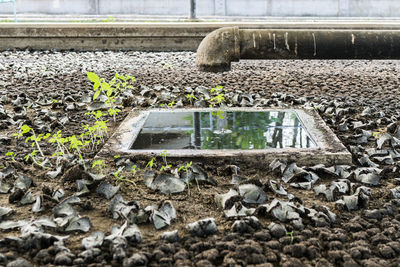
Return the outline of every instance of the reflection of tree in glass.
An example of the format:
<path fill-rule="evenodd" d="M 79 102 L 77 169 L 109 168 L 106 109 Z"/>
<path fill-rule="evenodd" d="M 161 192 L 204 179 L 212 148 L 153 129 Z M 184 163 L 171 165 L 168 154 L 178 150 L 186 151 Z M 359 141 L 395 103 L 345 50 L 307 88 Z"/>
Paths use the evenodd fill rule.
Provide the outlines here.
<path fill-rule="evenodd" d="M 267 148 L 270 146 L 264 134 L 265 129 L 273 122 L 282 125 L 282 121 L 285 114 L 284 112 L 278 112 L 278 117 L 276 118 L 271 117 L 270 112 L 227 112 L 226 116 L 224 117 L 223 122 L 218 118 L 213 117 L 212 122 L 212 130 L 208 129 L 202 129 L 202 149 L 209 149 L 213 148 L 224 149 L 262 149 Z"/>
<path fill-rule="evenodd" d="M 272 137 L 272 147 L 277 147 L 279 141 L 279 147 L 282 148 L 283 148 L 282 138 L 283 133 L 283 129 L 282 128 L 275 128 Z M 283 125 L 283 121 L 285 114 L 286 113 L 280 112 L 279 111 L 278 118 L 281 120 L 275 124 L 278 127 Z"/>
<path fill-rule="evenodd" d="M 183 119 L 190 121 L 191 130 L 185 132 L 191 136 L 190 147 L 196 149 L 263 149 L 271 147 L 276 148 L 282 148 L 286 146 L 296 147 L 298 140 L 300 144 L 302 148 L 302 131 L 299 119 L 294 112 L 281 112 L 273 111 L 271 112 L 224 112 L 224 117 L 213 116 L 212 112 L 195 112 Z M 289 131 L 284 131 L 287 127 Z"/>

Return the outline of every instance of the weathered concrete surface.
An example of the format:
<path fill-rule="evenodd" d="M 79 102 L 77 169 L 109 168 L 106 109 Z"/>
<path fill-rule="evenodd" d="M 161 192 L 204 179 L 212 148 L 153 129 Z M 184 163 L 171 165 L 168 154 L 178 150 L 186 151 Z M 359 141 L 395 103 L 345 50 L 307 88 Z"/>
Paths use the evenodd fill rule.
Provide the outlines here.
<path fill-rule="evenodd" d="M 191 149 L 173 150 L 168 150 L 169 155 L 169 159 L 185 160 L 206 161 L 211 164 L 220 160 L 236 162 L 244 162 L 249 166 L 256 166 L 262 169 L 263 167 L 268 168 L 269 163 L 276 159 L 284 159 L 290 161 L 294 161 L 301 165 L 308 165 L 325 164 L 330 165 L 351 164 L 352 157 L 345 147 L 339 140 L 325 123 L 315 110 L 311 109 L 290 109 L 296 112 L 311 138 L 315 141 L 317 146 L 314 148 L 286 148 L 282 149 L 278 148 L 247 150 L 226 149 L 218 150 L 195 150 Z M 145 122 L 148 114 L 151 110 L 145 110 L 133 109 L 121 124 L 117 130 L 103 147 L 96 157 L 103 157 L 107 155 L 118 155 L 138 158 L 150 158 L 159 155 L 163 150 L 133 150 L 131 147 Z M 267 110 L 288 111 L 288 109 L 271 108 L 269 109 L 245 108 L 227 108 L 222 111 L 260 111 Z M 218 109 L 174 109 L 174 112 L 214 111 Z M 161 109 L 156 109 L 157 112 L 170 112 L 169 110 Z"/>
<path fill-rule="evenodd" d="M 189 27 L 185 24 L 116 24 L 47 24 L 31 25 L 33 24 L 0 25 L 0 50 L 13 49 L 46 49 L 69 50 L 95 50 L 99 49 L 112 50 L 163 51 L 191 51 L 195 49 L 206 34 L 216 28 L 208 26 L 200 27 Z"/>
<path fill-rule="evenodd" d="M 385 29 L 400 29 L 400 23 L 383 21 L 355 22 L 328 22 L 324 21 L 316 22 L 288 22 L 284 23 L 275 21 L 276 22 L 244 23 L 113 23 L 109 24 L 99 23 L 73 23 L 69 24 L 63 23 L 58 24 L 54 23 L 30 24 L 20 23 L 16 24 L 10 23 L 0 23 L 0 50 L 15 49 L 38 49 L 75 50 L 96 50 L 100 49 L 109 50 L 163 51 L 195 51 L 204 37 L 211 32 L 222 27 L 228 27 L 237 26 L 241 28 L 264 29 Z"/>
<path fill-rule="evenodd" d="M 337 17 L 398 17 L 400 13 L 400 1 L 396 0 L 312 0 L 203 0 L 197 0 L 197 15 L 202 16 L 281 16 L 311 16 L 318 17 L 322 16 Z M 189 0 L 183 0 L 87 0 L 16 0 L 18 13 L 70 14 L 129 14 L 136 15 L 140 14 L 155 15 L 189 15 Z M 12 13 L 12 5 L 2 5 L 0 13 Z"/>
<path fill-rule="evenodd" d="M 197 51 L 196 64 L 199 70 L 210 71 L 226 71 L 230 69 L 230 62 L 242 59 L 400 59 L 400 29 L 383 30 L 337 29 L 239 29 L 236 27 L 226 27 L 215 31 L 209 34 L 202 42 Z"/>

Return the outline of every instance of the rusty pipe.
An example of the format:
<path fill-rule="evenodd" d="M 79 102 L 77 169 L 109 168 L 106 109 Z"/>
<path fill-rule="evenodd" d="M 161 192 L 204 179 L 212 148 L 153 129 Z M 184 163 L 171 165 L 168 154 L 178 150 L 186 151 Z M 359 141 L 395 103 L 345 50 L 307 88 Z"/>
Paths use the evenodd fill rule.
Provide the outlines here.
<path fill-rule="evenodd" d="M 212 32 L 205 37 L 197 49 L 196 64 L 199 70 L 204 71 L 215 72 L 230 71 L 231 62 L 236 62 L 240 59 L 400 59 L 400 30 L 363 30 L 329 29 L 254 29 L 240 29 L 237 27 L 225 27 Z"/>

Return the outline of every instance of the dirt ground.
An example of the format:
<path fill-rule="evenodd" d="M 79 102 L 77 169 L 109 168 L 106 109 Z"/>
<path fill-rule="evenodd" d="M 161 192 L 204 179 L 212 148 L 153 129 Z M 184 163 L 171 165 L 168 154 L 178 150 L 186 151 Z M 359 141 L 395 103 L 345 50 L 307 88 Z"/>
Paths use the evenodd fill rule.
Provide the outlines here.
<path fill-rule="evenodd" d="M 0 207 L 13 209 L 9 212 L 0 210 L 0 265 L 15 266 L 49 266 L 53 265 L 96 266 L 142 266 L 396 266 L 400 266 L 400 190 L 395 194 L 399 184 L 400 110 L 400 63 L 396 61 L 245 61 L 232 64 L 232 71 L 218 74 L 198 72 L 195 67 L 195 53 L 83 52 L 38 52 L 20 51 L 0 53 L 0 187 L 9 185 L 0 195 Z M 238 160 L 236 166 L 212 162 L 192 162 L 207 176 L 198 186 L 193 182 L 180 193 L 164 194 L 146 184 L 147 161 L 133 158 L 120 158 L 114 154 L 104 159 L 103 179 L 97 181 L 88 174 L 97 172 L 89 166 L 85 171 L 73 157 L 60 159 L 61 172 L 53 179 L 47 172 L 57 169 L 53 146 L 41 140 L 43 152 L 53 165 L 48 170 L 26 162 L 23 158 L 35 148 L 28 142 L 13 137 L 21 125 L 26 124 L 33 128 L 36 134 L 61 131 L 65 137 L 82 134 L 82 124 L 94 123 L 94 119 L 84 115 L 92 105 L 93 86 L 86 76 L 88 70 L 110 81 L 115 73 L 135 76 L 133 87 L 120 96 L 124 107 L 115 122 L 108 117 L 108 139 L 132 108 L 141 109 L 156 108 L 173 101 L 174 108 L 207 107 L 206 92 L 217 86 L 223 86 L 225 104 L 232 107 L 311 107 L 317 110 L 323 119 L 353 155 L 352 166 L 297 167 L 282 162 L 277 169 L 244 165 Z M 226 206 L 238 205 L 256 209 L 251 216 L 236 216 L 227 218 L 215 197 L 246 184 L 254 185 L 268 197 L 259 203 L 245 203 L 246 196 L 227 199 Z M 177 215 L 166 227 L 156 230 L 152 216 L 166 203 L 172 203 Z M 121 209 L 115 219 L 110 212 L 110 205 L 118 194 L 122 195 L 124 208 L 136 206 L 128 215 L 134 217 L 124 218 Z M 328 200 L 324 194 L 317 195 L 315 189 L 322 184 L 328 188 L 335 182 L 346 184 L 348 189 L 332 189 L 333 199 Z M 195 233 L 188 230 L 188 224 L 213 217 L 218 231 L 212 232 L 212 222 Z M 136 173 L 128 172 L 127 167 L 120 173 L 135 183 L 118 181 L 113 174 L 121 167 L 133 164 L 140 168 Z M 101 231 L 107 237 L 91 247 L 84 247 L 81 240 Z M 109 199 L 98 193 L 98 187 L 103 184 L 120 187 Z M 141 240 L 124 233 L 124 222 L 129 226 L 137 224 L 141 234 Z M 68 231 L 68 227 L 77 219 L 82 219 L 81 228 L 89 219 L 90 229 Z M 102 143 L 93 149 L 84 149 L 83 158 L 91 164 Z M 309 189 L 296 188 L 300 182 L 309 181 L 311 172 L 318 176 Z M 271 188 L 271 179 L 281 184 L 288 194 L 280 194 Z M 179 240 L 162 237 L 164 232 L 178 230 Z M 158 177 L 163 160 L 158 154 L 153 170 Z M 18 184 L 21 175 L 31 178 L 33 183 L 25 187 Z M 63 215 L 57 214 L 56 208 L 76 196 L 80 199 L 63 206 Z M 230 184 L 235 173 L 246 178 L 241 184 Z M 87 181 L 87 192 L 75 195 L 83 190 L 76 181 Z M 170 160 L 172 170 L 188 162 Z M 272 202 L 279 199 L 282 208 L 280 216 Z M 49 224 L 34 223 L 43 216 L 49 220 Z M 186 96 L 192 93 L 198 98 L 191 104 Z M 139 211 L 144 211 L 146 220 L 139 223 Z M 31 211 L 39 199 L 41 210 L 36 212 Z M 65 193 L 58 199 L 53 196 L 60 188 Z M 121 233 L 112 232 L 112 226 L 120 227 Z M 14 162 L 6 152 L 16 152 Z M 32 199 L 29 203 L 20 204 L 26 198 Z M 283 182 L 292 173 L 290 183 Z"/>

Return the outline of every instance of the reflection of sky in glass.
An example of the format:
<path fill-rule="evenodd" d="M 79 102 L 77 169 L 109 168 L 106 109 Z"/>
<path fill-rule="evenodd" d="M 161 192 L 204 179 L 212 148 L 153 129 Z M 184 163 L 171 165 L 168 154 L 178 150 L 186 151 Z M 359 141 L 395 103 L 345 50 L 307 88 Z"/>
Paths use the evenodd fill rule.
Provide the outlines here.
<path fill-rule="evenodd" d="M 241 111 L 235 112 L 172 112 L 151 112 L 138 136 L 133 144 L 132 149 L 254 149 L 277 148 L 306 148 L 315 147 L 315 143 L 311 139 L 295 113 L 291 111 L 286 112 L 280 111 L 246 112 Z"/>

